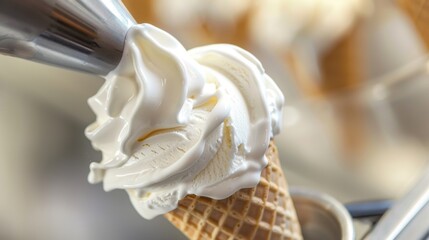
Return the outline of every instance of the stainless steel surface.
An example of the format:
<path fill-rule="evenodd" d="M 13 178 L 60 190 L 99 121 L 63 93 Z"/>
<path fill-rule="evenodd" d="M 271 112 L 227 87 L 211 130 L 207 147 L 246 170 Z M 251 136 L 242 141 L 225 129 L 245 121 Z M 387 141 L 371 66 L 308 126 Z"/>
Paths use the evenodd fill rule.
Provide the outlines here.
<path fill-rule="evenodd" d="M 425 173 L 413 189 L 394 205 L 392 209 L 386 213 L 369 236 L 365 239 L 370 240 L 382 239 L 389 240 L 427 239 L 428 238 L 429 228 L 429 169 L 427 169 Z M 413 234 L 414 238 L 409 234 Z"/>
<path fill-rule="evenodd" d="M 351 217 L 342 204 L 328 195 L 311 190 L 299 188 L 291 188 L 290 190 L 291 194 L 301 227 L 304 239 L 308 240 L 319 239 L 346 240 L 350 240 L 355 239 L 354 229 Z"/>
<path fill-rule="evenodd" d="M 122 53 L 125 36 L 128 29 L 135 21 L 119 0 L 0 0 L 0 53 L 75 70 L 104 75 L 114 68 L 120 60 Z"/>

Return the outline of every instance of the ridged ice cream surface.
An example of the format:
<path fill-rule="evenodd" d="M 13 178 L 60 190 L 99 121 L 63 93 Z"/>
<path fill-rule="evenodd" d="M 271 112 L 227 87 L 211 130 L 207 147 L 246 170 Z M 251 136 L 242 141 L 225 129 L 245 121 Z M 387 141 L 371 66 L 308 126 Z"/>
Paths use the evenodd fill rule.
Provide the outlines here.
<path fill-rule="evenodd" d="M 135 25 L 128 32 L 122 59 L 118 66 L 105 77 L 105 82 L 97 94 L 89 99 L 89 105 L 97 116 L 96 121 L 87 128 L 85 133 L 92 143 L 94 148 L 102 152 L 101 162 L 91 164 L 89 179 L 91 183 L 103 182 L 105 190 L 122 189 L 127 191 L 136 210 L 145 218 L 149 219 L 168 212 L 176 208 L 179 200 L 191 193 L 216 199 L 224 199 L 240 189 L 254 187 L 259 181 L 261 172 L 267 163 L 264 154 L 272 137 L 279 132 L 281 121 L 283 101 L 283 95 L 273 81 L 264 71 L 259 61 L 252 55 L 244 50 L 232 45 L 211 45 L 197 48 L 187 51 L 173 36 L 149 24 Z"/>

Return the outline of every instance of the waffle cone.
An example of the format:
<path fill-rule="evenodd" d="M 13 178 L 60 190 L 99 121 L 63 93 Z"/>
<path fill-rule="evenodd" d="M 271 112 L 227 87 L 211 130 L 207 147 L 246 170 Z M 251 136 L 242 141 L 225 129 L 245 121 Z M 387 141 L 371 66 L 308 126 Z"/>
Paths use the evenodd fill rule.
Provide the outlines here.
<path fill-rule="evenodd" d="M 321 88 L 324 95 L 337 94 L 343 94 L 352 91 L 362 85 L 364 81 L 364 71 L 362 51 L 361 30 L 360 26 L 356 25 L 331 49 L 321 57 L 321 63 L 322 83 Z M 354 158 L 362 149 L 365 143 L 364 136 L 365 122 L 363 118 L 363 112 L 362 107 L 358 101 L 349 100 L 345 98 L 342 103 L 336 105 L 336 118 L 338 121 L 339 132 L 343 150 L 346 155 L 345 158 L 350 160 L 348 163 L 354 164 Z"/>
<path fill-rule="evenodd" d="M 329 50 L 322 55 L 320 59 L 321 75 L 322 78 L 321 89 L 325 94 L 329 94 L 341 92 L 345 90 L 349 90 L 359 86 L 363 83 L 363 60 L 361 55 L 362 51 L 361 33 L 359 26 L 357 25 L 345 35 Z"/>
<path fill-rule="evenodd" d="M 429 19 L 429 0 L 398 0 L 397 2 L 400 8 L 402 8 L 405 13 L 409 16 L 415 27 L 417 31 L 420 35 L 424 42 L 427 48 L 429 48 L 429 29 L 428 25 Z"/>
<path fill-rule="evenodd" d="M 300 228 L 292 201 L 288 191 L 287 184 L 282 170 L 280 166 L 277 149 L 272 141 L 265 155 L 268 160 L 268 164 L 261 174 L 261 179 L 258 185 L 253 188 L 241 189 L 228 198 L 222 200 L 218 200 L 192 195 L 187 196 L 179 202 L 178 208 L 164 215 L 171 223 L 185 234 L 190 239 L 275 239 L 302 239 Z"/>
<path fill-rule="evenodd" d="M 298 85 L 305 94 L 312 97 L 325 97 L 334 94 L 353 89 L 360 86 L 363 82 L 364 74 L 363 56 L 361 55 L 363 46 L 361 40 L 361 25 L 357 24 L 329 49 L 322 53 L 318 56 L 320 73 L 320 76 L 309 70 L 305 60 L 301 59 L 297 54 L 292 51 L 285 54 L 284 59 L 290 70 Z"/>
<path fill-rule="evenodd" d="M 143 0 L 145 1 L 137 0 L 122 0 L 122 2 L 126 7 L 128 11 L 129 11 L 136 21 L 138 23 L 149 23 L 158 26 L 160 22 L 156 15 L 154 8 L 155 0 Z"/>
<path fill-rule="evenodd" d="M 304 61 L 299 58 L 296 54 L 291 51 L 284 54 L 284 60 L 288 70 L 291 74 L 296 83 L 302 92 L 307 96 L 315 97 L 319 97 L 323 95 L 319 85 L 320 79 L 317 78 L 314 73 L 310 71 Z"/>

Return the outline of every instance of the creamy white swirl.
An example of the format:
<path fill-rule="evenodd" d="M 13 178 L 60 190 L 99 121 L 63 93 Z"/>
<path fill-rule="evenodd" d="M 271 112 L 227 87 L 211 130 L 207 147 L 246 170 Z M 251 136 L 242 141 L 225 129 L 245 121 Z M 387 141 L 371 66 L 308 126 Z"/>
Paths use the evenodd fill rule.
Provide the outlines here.
<path fill-rule="evenodd" d="M 104 190 L 124 189 L 128 192 L 133 205 L 142 216 L 149 219 L 175 209 L 179 200 L 188 194 L 194 194 L 219 199 L 225 198 L 242 188 L 255 186 L 259 181 L 261 171 L 267 164 L 264 154 L 268 146 L 270 138 L 280 130 L 283 95 L 270 77 L 266 75 L 259 61 L 249 53 L 233 45 L 214 45 L 198 48 L 188 51 L 171 35 L 151 25 L 145 24 L 132 27 L 127 35 L 123 57 L 118 67 L 106 76 L 106 81 L 97 94 L 88 100 L 97 117 L 96 121 L 85 130 L 95 149 L 102 151 L 102 162 L 90 164 L 89 182 L 94 183 L 104 181 Z"/>

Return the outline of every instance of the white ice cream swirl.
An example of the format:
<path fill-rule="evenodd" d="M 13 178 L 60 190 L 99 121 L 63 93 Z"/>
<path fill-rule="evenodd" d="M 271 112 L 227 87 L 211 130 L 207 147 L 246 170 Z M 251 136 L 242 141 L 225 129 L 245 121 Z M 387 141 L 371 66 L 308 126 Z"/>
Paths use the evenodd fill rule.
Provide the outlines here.
<path fill-rule="evenodd" d="M 175 209 L 179 200 L 188 194 L 194 194 L 219 199 L 226 198 L 241 188 L 252 187 L 258 184 L 261 172 L 267 163 L 264 154 L 268 146 L 270 138 L 279 131 L 283 98 L 282 94 L 270 77 L 266 75 L 259 61 L 249 53 L 233 45 L 214 45 L 193 49 L 188 51 L 171 35 L 151 25 L 145 24 L 132 27 L 128 33 L 123 57 L 118 67 L 106 76 L 106 81 L 98 93 L 89 100 L 89 104 L 97 116 L 96 122 L 86 128 L 86 134 L 95 148 L 101 151 L 103 155 L 102 162 L 90 164 L 89 182 L 94 183 L 103 181 L 105 190 L 126 189 L 134 206 L 142 216 L 149 219 Z"/>

